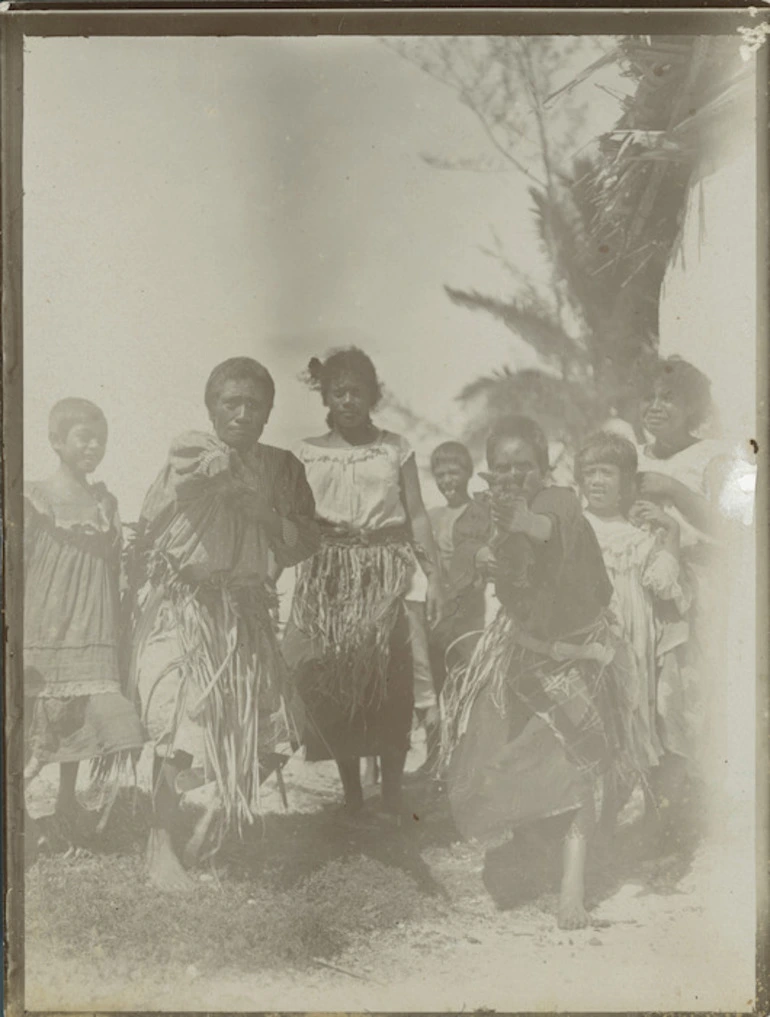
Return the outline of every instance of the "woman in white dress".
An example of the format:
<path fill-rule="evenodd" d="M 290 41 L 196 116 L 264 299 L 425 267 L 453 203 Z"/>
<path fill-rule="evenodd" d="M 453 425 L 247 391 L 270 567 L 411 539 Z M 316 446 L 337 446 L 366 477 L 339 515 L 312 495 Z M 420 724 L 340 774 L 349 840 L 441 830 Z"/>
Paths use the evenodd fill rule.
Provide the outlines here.
<path fill-rule="evenodd" d="M 360 758 L 381 758 L 382 798 L 386 811 L 397 814 L 401 811 L 401 788 L 414 707 L 414 670 L 405 604 L 418 562 L 427 576 L 427 611 L 429 624 L 439 617 L 442 596 L 438 555 L 423 501 L 413 452 L 404 437 L 376 427 L 369 416 L 379 400 L 380 386 L 373 363 L 362 351 L 352 348 L 333 352 L 323 364 L 315 358 L 309 365 L 310 384 L 323 395 L 329 429 L 324 435 L 304 439 L 296 450 L 313 493 L 322 536 L 321 549 L 300 568 L 283 646 L 304 714 L 303 740 L 308 761 L 335 759 L 339 770 L 348 812 L 358 812 L 363 804 L 360 770 Z"/>
<path fill-rule="evenodd" d="M 692 596 L 686 631 L 663 622 L 659 636 L 659 655 L 662 665 L 658 685 L 658 708 L 661 736 L 668 755 L 665 770 L 660 774 L 662 787 L 659 798 L 676 804 L 683 794 L 686 774 L 703 776 L 704 750 L 713 753 L 713 732 L 706 727 L 714 713 L 712 675 L 717 675 L 724 652 L 725 635 L 714 596 L 718 586 L 720 531 L 725 523 L 719 508 L 720 495 L 733 462 L 725 443 L 696 435 L 712 411 L 709 380 L 695 367 L 677 356 L 662 360 L 653 376 L 651 391 L 642 403 L 644 429 L 652 438 L 639 452 L 639 497 L 662 506 L 680 525 L 680 560 L 682 579 Z"/>

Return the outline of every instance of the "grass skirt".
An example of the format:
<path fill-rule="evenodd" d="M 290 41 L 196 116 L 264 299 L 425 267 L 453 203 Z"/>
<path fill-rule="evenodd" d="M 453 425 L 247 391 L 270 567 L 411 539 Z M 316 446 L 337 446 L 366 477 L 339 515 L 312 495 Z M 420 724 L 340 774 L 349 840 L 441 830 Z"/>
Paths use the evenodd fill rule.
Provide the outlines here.
<path fill-rule="evenodd" d="M 547 646 L 527 636 L 503 610 L 480 638 L 468 668 L 450 674 L 442 699 L 442 769 L 447 780 L 450 802 L 457 827 L 464 836 L 482 839 L 499 836 L 518 825 L 564 813 L 592 802 L 597 819 L 602 809 L 606 778 L 620 750 L 613 690 L 609 623 L 603 616 L 585 631 L 571 635 L 552 653 Z"/>
<path fill-rule="evenodd" d="M 222 831 L 252 823 L 260 805 L 260 761 L 273 750 L 282 704 L 281 694 L 284 666 L 274 633 L 271 596 L 259 581 L 189 584 L 167 574 L 160 584 L 146 586 L 142 593 L 131 674 L 147 728 L 161 753 L 187 752 L 196 764 L 203 767 L 205 779 L 215 781 L 223 810 Z M 160 644 L 161 654 L 152 654 Z"/>
<path fill-rule="evenodd" d="M 292 613 L 283 642 L 284 656 L 294 675 L 294 684 L 305 713 L 304 739 L 308 759 L 322 759 L 345 755 L 374 755 L 388 747 L 407 747 L 413 704 L 413 669 L 403 600 L 416 564 L 414 552 L 400 532 L 392 535 L 372 535 L 365 540 L 326 539 L 320 551 L 301 566 L 293 601 Z"/>

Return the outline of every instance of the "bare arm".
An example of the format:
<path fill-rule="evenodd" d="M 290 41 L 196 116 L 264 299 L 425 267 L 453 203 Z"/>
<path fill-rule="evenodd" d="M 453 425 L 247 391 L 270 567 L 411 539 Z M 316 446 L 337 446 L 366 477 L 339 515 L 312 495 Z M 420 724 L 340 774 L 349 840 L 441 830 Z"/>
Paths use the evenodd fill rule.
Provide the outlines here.
<path fill-rule="evenodd" d="M 438 551 L 429 518 L 423 502 L 415 459 L 412 455 L 401 469 L 401 486 L 403 494 L 403 500 L 409 522 L 415 539 L 425 553 L 428 560 L 425 568 L 426 574 L 430 577 L 434 572 L 437 576 L 440 571 Z"/>
<path fill-rule="evenodd" d="M 652 472 L 645 472 L 640 475 L 640 498 L 653 501 L 669 500 L 692 525 L 705 534 L 716 534 L 720 524 L 720 515 L 715 505 L 725 477 L 725 463 L 716 460 L 709 466 L 706 474 L 708 487 L 713 493 L 712 501 L 694 491 L 676 479 Z"/>
<path fill-rule="evenodd" d="M 400 477 L 403 502 L 414 538 L 426 557 L 422 564 L 429 581 L 427 601 L 428 624 L 436 624 L 440 618 L 443 607 L 443 597 L 439 554 L 422 496 L 415 459 L 412 455 L 402 467 Z"/>

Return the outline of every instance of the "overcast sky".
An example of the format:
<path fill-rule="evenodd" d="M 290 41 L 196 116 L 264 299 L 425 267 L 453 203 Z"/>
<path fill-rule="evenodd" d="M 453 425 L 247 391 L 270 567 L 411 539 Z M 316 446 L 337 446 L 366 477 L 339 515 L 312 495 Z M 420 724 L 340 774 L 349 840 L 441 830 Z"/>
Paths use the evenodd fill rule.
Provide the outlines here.
<path fill-rule="evenodd" d="M 27 39 L 25 61 L 24 234 L 25 448 L 27 477 L 41 476 L 55 465 L 46 437 L 47 410 L 58 397 L 81 395 L 99 402 L 107 414 L 112 436 L 101 474 L 119 498 L 124 519 L 133 518 L 175 432 L 207 425 L 201 394 L 210 368 L 228 356 L 247 354 L 264 361 L 275 376 L 279 397 L 264 440 L 283 445 L 324 429 L 322 407 L 297 379 L 309 356 L 353 340 L 372 353 L 385 381 L 399 398 L 452 434 L 462 427 L 454 399 L 462 385 L 491 367 L 532 362 L 528 350 L 492 319 L 453 306 L 442 286 L 473 286 L 502 295 L 511 291 L 502 269 L 480 251 L 494 227 L 520 265 L 542 272 L 524 179 L 514 173 L 446 172 L 428 167 L 421 153 L 464 156 L 490 153 L 481 128 L 452 92 L 372 39 L 94 38 L 90 39 Z M 588 134 L 608 129 L 619 113 L 616 103 L 592 84 Z"/>

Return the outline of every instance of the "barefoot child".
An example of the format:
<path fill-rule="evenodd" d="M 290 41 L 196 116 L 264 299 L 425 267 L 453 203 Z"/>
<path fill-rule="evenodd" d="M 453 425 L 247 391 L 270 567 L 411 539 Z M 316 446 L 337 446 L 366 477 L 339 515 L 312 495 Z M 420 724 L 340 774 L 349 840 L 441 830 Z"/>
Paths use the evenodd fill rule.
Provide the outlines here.
<path fill-rule="evenodd" d="M 578 454 L 575 473 L 586 505 L 585 515 L 595 532 L 613 588 L 612 612 L 619 625 L 623 645 L 622 664 L 616 670 L 624 746 L 633 772 L 644 775 L 658 765 L 664 752 L 658 729 L 657 702 L 658 659 L 658 633 L 656 629 L 656 614 L 659 602 L 668 601 L 668 608 L 681 620 L 690 605 L 680 584 L 679 555 L 679 525 L 674 517 L 649 501 L 637 501 L 632 508 L 635 525 L 628 518 L 635 493 L 637 470 L 637 451 L 629 440 L 617 434 L 599 433 L 588 440 Z"/>
<path fill-rule="evenodd" d="M 429 516 L 438 548 L 445 590 L 444 616 L 430 633 L 431 667 L 436 695 L 440 694 L 446 679 L 447 666 L 469 657 L 475 641 L 465 636 L 483 630 L 485 605 L 483 581 L 475 567 L 475 557 L 489 534 L 490 518 L 487 505 L 470 497 L 468 487 L 474 471 L 470 453 L 464 444 L 449 440 L 436 447 L 431 456 L 431 470 L 437 487 L 446 501 L 446 505 L 429 510 Z M 426 730 L 428 745 L 427 770 L 433 772 L 438 761 L 440 731 L 438 723 L 427 723 Z"/>
<path fill-rule="evenodd" d="M 139 717 L 122 693 L 118 663 L 119 586 L 121 531 L 116 500 L 102 483 L 90 483 L 88 478 L 104 459 L 108 426 L 102 410 L 85 399 L 67 398 L 54 405 L 49 418 L 49 438 L 61 464 L 49 479 L 26 485 L 24 501 L 24 681 L 26 724 L 25 780 L 32 780 L 46 763 L 60 763 L 60 780 L 56 812 L 71 820 L 77 811 L 75 789 L 79 763 L 83 760 L 119 760 L 122 754 L 140 750 L 144 739 Z"/>
<path fill-rule="evenodd" d="M 501 612 L 484 632 L 464 675 L 448 682 L 445 691 L 447 774 L 450 801 L 457 826 L 465 836 L 488 841 L 547 817 L 565 815 L 570 824 L 564 847 L 559 923 L 562 928 L 584 927 L 589 921 L 584 902 L 584 874 L 587 846 L 602 808 L 604 778 L 617 753 L 608 693 L 612 655 L 608 609 L 612 591 L 594 533 L 583 517 L 578 497 L 567 488 L 546 485 L 549 469 L 547 439 L 538 425 L 528 418 L 516 417 L 497 423 L 487 442 L 493 526 L 487 567 L 493 566 Z"/>

